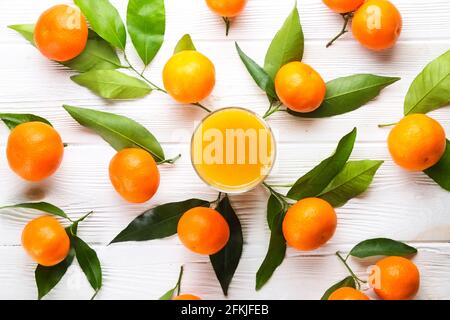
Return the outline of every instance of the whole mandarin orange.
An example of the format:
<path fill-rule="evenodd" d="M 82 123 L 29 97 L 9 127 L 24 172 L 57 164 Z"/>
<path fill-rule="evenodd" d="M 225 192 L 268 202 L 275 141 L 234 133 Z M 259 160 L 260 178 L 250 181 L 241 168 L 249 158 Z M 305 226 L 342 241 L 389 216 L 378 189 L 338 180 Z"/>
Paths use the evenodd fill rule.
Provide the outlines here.
<path fill-rule="evenodd" d="M 26 225 L 22 233 L 22 245 L 31 258 L 39 264 L 45 266 L 53 266 L 64 260 L 68 255 L 70 247 L 70 240 L 64 228 L 55 218 L 48 216 L 43 216 L 32 220 Z"/>
<path fill-rule="evenodd" d="M 18 175 L 26 180 L 35 182 L 40 181 L 52 175 L 59 167 L 62 161 L 64 150 L 64 146 L 60 136 L 56 130 L 51 126 L 42 122 L 27 122 L 16 126 L 11 132 L 8 139 L 6 152 L 9 165 L 12 170 Z"/>
<path fill-rule="evenodd" d="M 355 13 L 352 22 L 352 32 L 354 37 L 364 46 L 369 49 L 378 51 L 390 48 L 395 44 L 402 30 L 402 18 L 400 13 L 396 7 L 390 2 L 386 0 L 367 0 Z"/>
<path fill-rule="evenodd" d="M 313 68 L 306 64 L 301 62 L 295 61 L 284 65 L 278 72 L 275 79 L 275 84 L 276 92 L 282 103 L 288 108 L 297 112 L 312 112 L 320 106 L 324 99 L 326 91 L 326 87 L 325 83 L 319 74 Z"/>
<path fill-rule="evenodd" d="M 156 163 L 152 156 L 145 150 L 138 148 L 129 148 L 121 150 L 112 159 L 109 166 L 109 174 L 111 182 L 116 191 L 126 200 L 132 203 L 142 203 L 151 199 L 157 191 L 160 183 L 160 174 Z"/>
<path fill-rule="evenodd" d="M 175 54 L 167 62 L 163 70 L 163 78 L 164 86 L 168 93 L 177 101 L 181 103 L 196 103 L 208 97 L 212 91 L 215 85 L 215 68 L 212 62 L 206 56 L 196 51 L 190 50 L 186 50 Z"/>
<path fill-rule="evenodd" d="M 206 0 L 206 2 L 211 11 L 223 17 L 228 17 L 228 18 L 237 16 L 238 15 L 243 11 L 248 0 Z"/>
<path fill-rule="evenodd" d="M 88 36 L 88 26 L 85 18 L 77 7 L 73 7 L 66 5 L 57 5 L 45 11 L 38 20 L 34 32 L 34 39 L 36 46 L 44 56 L 50 59 L 62 62 L 70 60 L 78 56 L 86 47 Z"/>
<path fill-rule="evenodd" d="M 335 291 L 329 296 L 328 300 L 370 300 L 368 296 L 362 292 L 358 290 L 351 287 L 341 287 Z"/>
<path fill-rule="evenodd" d="M 181 294 L 183 295 L 176 296 L 176 297 L 172 299 L 175 300 L 192 300 L 190 301 L 196 300 L 200 300 L 202 299 L 197 296 L 190 294 Z"/>
<path fill-rule="evenodd" d="M 333 11 L 337 13 L 348 13 L 354 11 L 360 7 L 364 2 L 366 0 L 323 0 L 324 4 L 330 8 Z"/>
<path fill-rule="evenodd" d="M 185 212 L 182 216 L 178 223 L 177 231 L 180 240 L 187 248 L 196 253 L 206 255 L 212 255 L 220 251 L 228 242 L 230 234 L 229 225 L 222 215 L 214 209 L 203 207 L 196 207 Z"/>
<path fill-rule="evenodd" d="M 389 151 L 394 161 L 403 168 L 412 171 L 422 171 L 432 166 L 438 162 L 445 152 L 446 144 L 445 132 L 442 126 L 435 120 L 424 114 L 413 114 L 405 117 L 392 129 L 388 137 L 388 145 Z"/>
<path fill-rule="evenodd" d="M 412 299 L 416 294 L 420 285 L 420 276 L 419 271 L 415 264 L 403 257 L 391 256 L 378 261 L 372 269 L 369 283 L 379 297 L 384 300 L 405 300 Z"/>
<path fill-rule="evenodd" d="M 288 244 L 296 249 L 306 251 L 317 249 L 328 241 L 333 235 L 335 231 L 337 223 L 337 217 L 334 208 L 326 201 L 319 198 L 306 198 L 299 201 L 289 208 L 283 221 L 282 228 L 284 236 Z"/>

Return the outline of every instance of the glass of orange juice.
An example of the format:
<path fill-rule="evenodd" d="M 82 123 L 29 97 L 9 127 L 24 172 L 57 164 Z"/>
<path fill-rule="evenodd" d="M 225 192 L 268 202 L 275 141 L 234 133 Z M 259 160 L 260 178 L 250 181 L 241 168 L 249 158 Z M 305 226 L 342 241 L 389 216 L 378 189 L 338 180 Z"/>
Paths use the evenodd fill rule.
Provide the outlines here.
<path fill-rule="evenodd" d="M 263 119 L 253 112 L 243 108 L 235 107 L 230 107 L 211 112 L 199 125 L 194 132 L 191 143 L 191 158 L 193 166 L 200 178 L 207 184 L 217 190 L 228 193 L 240 193 L 248 191 L 260 184 L 268 175 L 274 164 L 276 152 L 275 140 L 271 129 Z"/>

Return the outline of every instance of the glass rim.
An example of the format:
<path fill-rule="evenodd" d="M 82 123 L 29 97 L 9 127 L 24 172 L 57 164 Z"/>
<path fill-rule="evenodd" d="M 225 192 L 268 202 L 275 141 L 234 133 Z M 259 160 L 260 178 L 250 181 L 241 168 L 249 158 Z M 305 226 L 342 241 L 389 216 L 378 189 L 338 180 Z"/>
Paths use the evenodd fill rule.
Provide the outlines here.
<path fill-rule="evenodd" d="M 275 164 L 277 157 L 277 145 L 275 137 L 273 131 L 265 119 L 261 116 L 255 112 L 246 108 L 242 107 L 232 107 L 225 107 L 217 109 L 211 112 L 201 120 L 199 124 L 195 128 L 191 136 L 190 151 L 190 156 L 191 164 L 195 172 L 200 179 L 208 186 L 213 189 L 217 191 L 226 193 L 231 194 L 240 194 L 245 193 L 252 190 L 261 184 L 268 177 L 272 170 Z M 272 146 L 272 160 L 266 174 L 261 175 L 261 179 L 257 180 L 257 182 L 253 184 L 247 185 L 241 188 L 235 189 L 223 189 L 217 186 L 213 185 L 204 178 L 198 171 L 194 163 L 193 158 L 193 150 L 194 138 L 198 130 L 201 126 L 208 118 L 217 113 L 230 109 L 241 110 L 246 112 L 256 117 L 269 133 L 273 141 Z"/>

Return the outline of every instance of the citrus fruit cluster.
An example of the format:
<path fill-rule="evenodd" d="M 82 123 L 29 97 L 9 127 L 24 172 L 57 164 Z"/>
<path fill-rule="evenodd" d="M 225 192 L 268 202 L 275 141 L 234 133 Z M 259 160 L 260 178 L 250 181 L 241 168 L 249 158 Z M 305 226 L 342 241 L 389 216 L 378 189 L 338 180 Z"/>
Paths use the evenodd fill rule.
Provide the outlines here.
<path fill-rule="evenodd" d="M 215 67 L 211 60 L 197 50 L 190 36 L 186 35 L 181 39 L 162 70 L 163 89 L 156 85 L 133 67 L 123 51 L 123 58 L 129 71 L 136 74 L 137 78 L 115 71 L 123 66 L 116 52 L 125 48 L 126 30 L 119 18 L 113 19 L 114 31 L 101 22 L 95 13 L 102 8 L 114 16 L 117 10 L 106 0 L 76 0 L 77 7 L 57 5 L 42 13 L 32 31 L 31 41 L 44 56 L 81 72 L 71 79 L 104 98 L 119 99 L 140 98 L 155 90 L 165 93 L 181 104 L 191 104 L 211 111 L 200 103 L 211 94 L 216 83 Z M 315 250 L 327 243 L 335 233 L 338 221 L 336 209 L 367 190 L 376 172 L 383 162 L 374 160 L 349 161 L 356 137 L 356 128 L 340 140 L 335 152 L 292 185 L 285 196 L 264 182 L 270 194 L 267 213 L 271 236 L 269 250 L 257 275 L 256 288 L 260 290 L 283 260 L 287 245 L 302 251 Z M 326 83 L 317 71 L 302 61 L 304 42 L 298 11 L 295 7 L 269 47 L 263 68 L 251 59 L 236 45 L 239 56 L 257 84 L 269 96 L 270 106 L 264 118 L 282 109 L 296 116 L 317 118 L 337 115 L 357 109 L 379 94 L 383 88 L 400 79 L 363 74 L 336 79 Z M 227 196 L 220 193 L 216 201 L 193 199 L 154 207 L 133 220 L 112 242 L 143 241 L 163 238 L 177 234 L 182 244 L 193 253 L 208 255 L 225 294 L 239 262 L 243 241 L 240 222 Z M 108 165 L 111 185 L 123 199 L 131 203 L 144 203 L 156 195 L 160 182 L 158 165 L 175 162 L 177 158 L 167 159 L 158 141 L 148 130 L 134 120 L 114 114 L 64 105 L 65 110 L 79 123 L 97 133 L 117 151 Z M 396 124 L 389 134 L 387 145 L 394 162 L 404 169 L 425 172 L 448 191 L 448 182 L 437 176 L 445 165 L 440 164 L 448 152 L 445 130 L 437 121 L 424 114 L 449 102 L 450 97 L 417 97 L 416 89 L 421 76 L 411 86 L 405 104 L 405 117 Z M 32 182 L 45 180 L 57 171 L 63 160 L 65 143 L 50 122 L 35 115 L 0 114 L 0 118 L 11 128 L 6 150 L 7 160 L 12 171 L 25 180 Z M 70 266 L 72 247 L 77 254 L 83 250 L 93 256 L 96 270 L 101 275 L 100 264 L 95 253 L 76 236 L 76 227 L 85 217 L 73 222 L 58 208 L 46 203 L 33 203 L 14 206 L 35 209 L 68 219 L 72 224 L 67 229 L 52 216 L 43 216 L 30 221 L 23 230 L 22 243 L 29 256 L 42 267 Z M 416 253 L 416 249 L 390 239 L 371 239 L 357 245 L 348 255 L 363 258 L 376 255 L 388 256 L 376 263 L 369 278 L 369 284 L 380 299 L 412 299 L 419 289 L 420 277 L 417 267 L 404 256 Z M 376 51 L 392 48 L 401 34 L 402 18 L 396 7 L 388 0 L 323 0 L 330 9 L 344 17 L 345 25 L 338 37 L 346 32 L 346 26 L 351 18 L 353 35 L 363 46 Z M 128 10 L 128 32 L 146 67 L 161 47 L 165 24 L 157 26 L 157 37 L 139 37 L 139 25 L 142 12 L 135 1 L 130 0 Z M 361 281 L 351 270 L 351 276 L 332 287 L 326 295 L 327 300 L 370 300 L 360 289 Z M 208 7 L 225 20 L 228 34 L 231 19 L 243 11 L 247 0 L 205 0 Z M 161 298 L 178 300 L 199 300 L 197 296 L 180 293 L 181 270 L 178 284 Z M 90 40 L 103 47 L 102 53 L 109 55 L 108 64 L 92 61 Z M 84 270 L 96 293 L 101 288 L 101 279 Z M 106 88 L 102 77 L 118 80 L 114 86 Z M 430 72 L 439 58 L 424 69 L 424 73 Z M 280 62 L 280 43 L 286 54 Z M 225 259 L 229 269 L 222 271 Z M 158 1 L 163 13 L 164 1 Z M 347 261 L 337 254 L 348 268 Z"/>

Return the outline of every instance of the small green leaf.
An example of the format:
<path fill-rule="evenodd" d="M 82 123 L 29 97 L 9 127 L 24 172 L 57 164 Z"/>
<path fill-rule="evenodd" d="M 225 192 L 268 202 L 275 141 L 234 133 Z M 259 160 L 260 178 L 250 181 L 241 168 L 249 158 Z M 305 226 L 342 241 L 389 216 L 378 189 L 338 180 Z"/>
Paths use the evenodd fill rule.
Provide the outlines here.
<path fill-rule="evenodd" d="M 268 200 L 267 207 L 267 222 L 270 230 L 271 228 L 272 230 L 273 223 L 275 219 L 278 215 L 283 214 L 284 207 L 282 202 L 273 194 L 271 194 Z"/>
<path fill-rule="evenodd" d="M 376 238 L 363 241 L 356 245 L 349 253 L 349 255 L 360 258 L 363 258 L 375 256 L 405 256 L 412 255 L 417 253 L 417 249 L 406 244 L 401 242 L 390 239 L 384 238 Z"/>
<path fill-rule="evenodd" d="M 184 201 L 164 204 L 153 208 L 146 211 L 135 219 L 110 242 L 114 243 L 130 241 L 142 241 L 165 238 L 176 234 L 178 222 L 181 217 L 186 211 L 195 207 L 208 207 L 210 202 L 198 199 L 191 199 Z"/>
<path fill-rule="evenodd" d="M 54 266 L 48 267 L 38 265 L 35 271 L 35 279 L 38 290 L 38 299 L 40 300 L 52 290 L 61 280 L 72 263 L 75 256 L 75 251 L 72 246 L 68 255 L 62 262 Z"/>
<path fill-rule="evenodd" d="M 294 186 L 289 191 L 287 195 L 290 198 L 296 200 L 300 200 L 307 197 L 314 197 L 320 194 L 329 184 L 334 178 L 344 167 L 352 152 L 356 137 L 357 131 L 355 127 L 351 132 L 343 137 L 339 142 L 336 150 L 334 154 L 328 158 L 324 160 L 317 166 L 295 182 Z"/>
<path fill-rule="evenodd" d="M 153 89 L 144 81 L 115 70 L 93 70 L 88 72 L 73 76 L 70 78 L 77 84 L 87 88 L 99 96 L 106 99 L 134 99 L 141 98 L 148 95 Z"/>
<path fill-rule="evenodd" d="M 286 64 L 293 61 L 301 61 L 303 56 L 304 46 L 304 37 L 301 25 L 298 11 L 296 5 L 285 21 L 281 29 L 277 33 L 273 39 L 266 54 L 264 68 L 273 80 L 274 79 L 279 69 Z"/>
<path fill-rule="evenodd" d="M 74 0 L 75 4 L 79 7 L 84 15 L 88 20 L 92 29 L 101 37 L 117 48 L 124 50 L 126 45 L 126 30 L 119 13 L 115 7 L 107 0 Z"/>
<path fill-rule="evenodd" d="M 60 62 L 65 66 L 73 70 L 81 72 L 86 72 L 92 70 L 110 70 L 117 69 L 121 67 L 121 63 L 119 58 L 114 48 L 102 38 L 95 34 L 96 35 L 91 37 L 87 42 L 86 47 L 80 55 L 73 59 L 65 62 Z"/>
<path fill-rule="evenodd" d="M 450 192 L 450 141 L 447 139 L 446 148 L 444 154 L 441 158 L 439 162 L 430 168 L 424 171 L 424 172 L 444 189 Z"/>
<path fill-rule="evenodd" d="M 77 236 L 72 236 L 72 244 L 74 248 L 79 265 L 82 270 L 86 276 L 93 289 L 97 292 L 102 286 L 102 271 L 100 262 L 96 253 L 90 246 Z"/>
<path fill-rule="evenodd" d="M 282 230 L 282 223 L 284 219 L 284 213 L 277 215 L 273 221 L 270 240 L 269 247 L 265 258 L 258 271 L 256 275 L 256 290 L 260 290 L 267 282 L 270 279 L 274 272 L 281 264 L 284 259 L 286 251 L 286 242 Z"/>
<path fill-rule="evenodd" d="M 444 106 L 450 102 L 450 50 L 428 64 L 412 83 L 406 95 L 404 105 L 404 114 L 407 115 L 415 113 L 426 113 Z"/>
<path fill-rule="evenodd" d="M 305 113 L 296 112 L 288 109 L 288 112 L 293 115 L 306 118 L 318 118 L 329 117 L 339 115 L 353 111 L 368 103 L 370 101 L 379 95 L 382 89 L 400 80 L 400 78 L 394 77 L 386 77 L 369 74 L 356 74 L 350 76 L 338 78 L 330 81 L 326 84 L 327 88 L 325 99 L 320 107 L 313 112 Z"/>
<path fill-rule="evenodd" d="M 196 51 L 196 48 L 194 44 L 190 35 L 189 34 L 185 34 L 178 42 L 174 50 L 174 54 L 179 53 L 179 52 L 188 50 L 192 51 Z"/>
<path fill-rule="evenodd" d="M 273 99 L 278 100 L 278 98 L 275 90 L 275 86 L 273 81 L 266 71 L 244 53 L 240 48 L 236 42 L 235 43 L 236 48 L 240 57 L 246 68 L 256 83 L 269 97 Z"/>
<path fill-rule="evenodd" d="M 356 288 L 356 284 L 354 278 L 351 276 L 349 276 L 347 277 L 341 281 L 335 284 L 328 289 L 327 290 L 322 297 L 321 300 L 328 300 L 330 295 L 338 289 L 340 288 L 347 287 Z"/>
<path fill-rule="evenodd" d="M 116 150 L 119 151 L 125 148 L 131 148 L 135 147 L 143 149 L 150 153 L 155 159 L 158 162 L 165 160 L 165 156 L 160 144 L 156 139 L 144 126 L 129 118 L 111 113 L 88 109 L 64 105 L 64 109 L 80 124 L 95 131 L 98 134 Z"/>
<path fill-rule="evenodd" d="M 376 172 L 383 163 L 383 161 L 367 160 L 363 160 L 359 161 L 351 161 L 347 162 L 341 172 L 340 171 L 330 183 L 318 196 L 328 202 L 334 207 L 339 207 L 344 205 L 348 201 L 366 191 L 370 185 Z"/>
<path fill-rule="evenodd" d="M 44 118 L 31 114 L 22 114 L 4 113 L 0 113 L 0 118 L 11 131 L 13 129 L 20 124 L 28 122 L 42 122 L 52 126 L 52 125 L 49 121 Z"/>
<path fill-rule="evenodd" d="M 238 267 L 242 252 L 243 246 L 243 236 L 240 222 L 229 200 L 228 195 L 226 195 L 219 203 L 216 209 L 224 217 L 228 224 L 230 229 L 230 236 L 227 245 L 219 252 L 209 257 L 216 275 L 221 285 L 224 295 L 227 296 L 229 286 L 232 280 L 237 267 Z"/>
<path fill-rule="evenodd" d="M 172 300 L 173 297 L 175 292 L 176 288 L 174 288 L 169 290 L 166 293 L 160 297 L 159 300 Z"/>
<path fill-rule="evenodd" d="M 19 33 L 27 40 L 33 45 L 35 45 L 34 40 L 34 34 L 35 24 L 18 24 L 14 25 L 11 25 L 7 27 L 18 32 Z"/>
<path fill-rule="evenodd" d="M 132 41 L 135 48 L 145 65 L 148 65 L 156 55 L 160 48 L 164 40 L 165 28 L 165 11 L 164 0 L 129 0 L 127 11 L 127 27 Z"/>
<path fill-rule="evenodd" d="M 23 203 L 7 206 L 0 207 L 0 209 L 13 208 L 19 208 L 32 209 L 40 211 L 47 213 L 64 218 L 69 219 L 65 212 L 61 209 L 49 203 L 45 202 L 37 202 L 33 203 Z"/>

